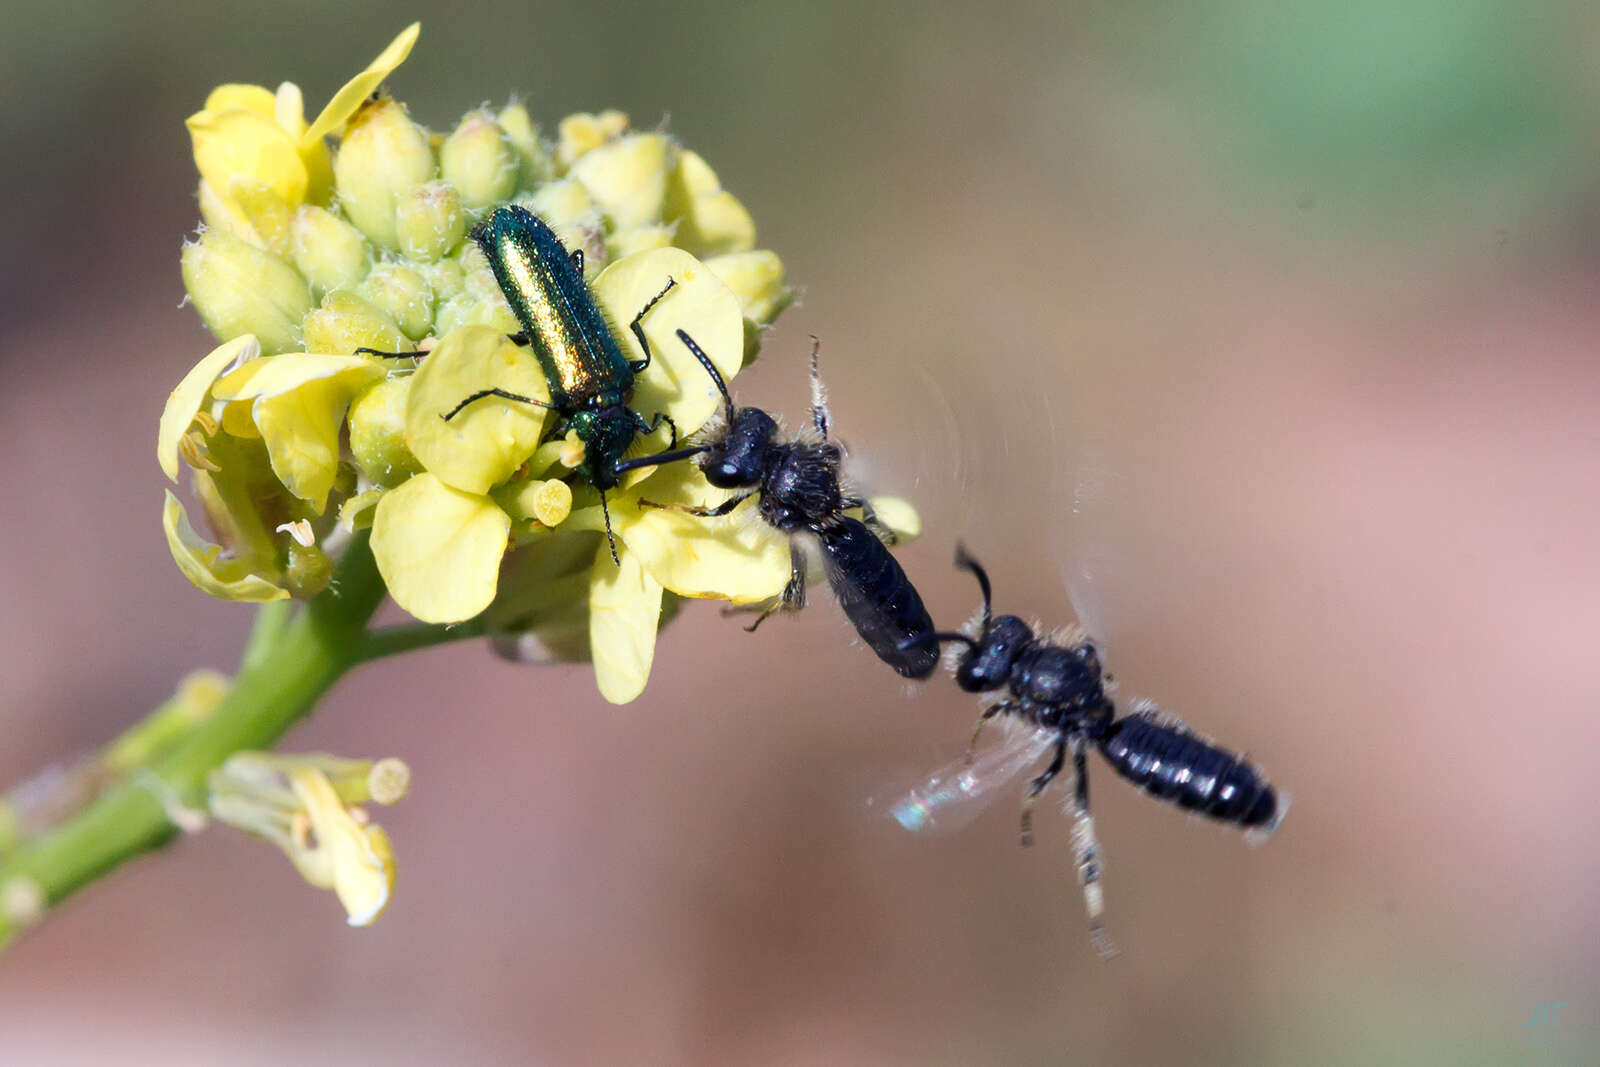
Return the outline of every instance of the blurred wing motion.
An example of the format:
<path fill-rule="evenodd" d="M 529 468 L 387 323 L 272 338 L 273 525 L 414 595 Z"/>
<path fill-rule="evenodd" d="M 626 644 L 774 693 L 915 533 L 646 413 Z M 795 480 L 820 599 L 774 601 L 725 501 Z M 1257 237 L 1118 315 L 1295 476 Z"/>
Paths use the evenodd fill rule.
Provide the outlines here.
<path fill-rule="evenodd" d="M 971 762 L 963 758 L 937 771 L 918 786 L 890 802 L 890 813 L 905 829 L 915 832 L 950 832 L 968 825 L 986 805 L 999 787 L 1009 784 L 1040 761 L 1057 739 L 1054 733 L 1018 724 L 1009 729 L 1001 744 L 978 754 Z"/>

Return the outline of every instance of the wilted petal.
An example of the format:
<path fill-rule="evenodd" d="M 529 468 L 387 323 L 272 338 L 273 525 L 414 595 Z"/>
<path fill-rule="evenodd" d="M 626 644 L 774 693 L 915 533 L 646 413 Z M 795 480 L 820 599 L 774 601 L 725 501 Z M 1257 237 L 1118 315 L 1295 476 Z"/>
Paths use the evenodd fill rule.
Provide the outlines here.
<path fill-rule="evenodd" d="M 236 360 L 249 361 L 259 356 L 260 347 L 253 335 L 246 334 L 216 348 L 196 365 L 170 394 L 160 421 L 158 436 L 158 462 L 170 480 L 176 481 L 179 473 L 179 442 L 189 429 L 204 404 L 213 384 L 228 366 Z"/>
<path fill-rule="evenodd" d="M 223 547 L 206 541 L 192 528 L 182 504 L 170 491 L 166 491 L 163 524 L 174 560 L 187 578 L 201 590 L 221 599 L 259 603 L 289 598 L 288 591 L 249 571 L 247 564 L 240 560 L 222 558 Z"/>
<path fill-rule="evenodd" d="M 214 384 L 213 396 L 228 401 L 252 400 L 251 416 L 266 445 L 274 472 L 286 488 L 321 511 L 338 470 L 340 429 L 345 411 L 354 396 L 386 372 L 365 357 L 294 353 L 256 359 Z"/>

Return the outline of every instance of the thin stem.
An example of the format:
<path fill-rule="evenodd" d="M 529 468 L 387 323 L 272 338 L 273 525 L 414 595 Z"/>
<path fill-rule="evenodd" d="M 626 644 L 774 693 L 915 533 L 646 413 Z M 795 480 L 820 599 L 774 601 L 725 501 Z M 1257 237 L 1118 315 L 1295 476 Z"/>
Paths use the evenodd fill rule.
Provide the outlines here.
<path fill-rule="evenodd" d="M 243 669 L 221 705 L 173 748 L 150 762 L 145 773 L 132 774 L 71 820 L 31 840 L 0 863 L 0 945 L 64 899 L 131 858 L 158 847 L 174 837 L 180 810 L 204 807 L 208 773 L 235 751 L 271 747 L 348 669 L 361 662 L 365 628 L 385 593 L 364 534 L 351 542 L 328 589 L 287 624 L 257 662 Z"/>
<path fill-rule="evenodd" d="M 295 604 L 289 599 L 261 604 L 241 658 L 240 669 L 245 670 L 257 666 L 271 651 L 290 619 Z"/>
<path fill-rule="evenodd" d="M 464 622 L 452 624 L 421 624 L 386 627 L 368 633 L 359 650 L 360 659 L 364 662 L 447 643 L 479 637 L 487 631 L 482 616 Z"/>

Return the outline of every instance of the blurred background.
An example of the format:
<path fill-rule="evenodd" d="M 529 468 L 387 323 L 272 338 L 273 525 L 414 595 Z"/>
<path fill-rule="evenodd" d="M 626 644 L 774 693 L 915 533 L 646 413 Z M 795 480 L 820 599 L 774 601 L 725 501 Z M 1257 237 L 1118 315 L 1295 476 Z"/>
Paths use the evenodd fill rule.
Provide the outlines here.
<path fill-rule="evenodd" d="M 614 105 L 648 128 L 664 117 L 747 205 L 803 292 L 738 390 L 747 401 L 801 416 L 808 333 L 819 334 L 836 420 L 866 488 L 913 498 L 927 530 L 901 557 L 942 624 L 966 618 L 977 591 L 949 562 L 958 537 L 992 567 L 1000 609 L 1065 623 L 1070 582 L 1090 589 L 1124 694 L 1145 694 L 1260 763 L 1295 805 L 1266 848 L 1152 802 L 1093 764 L 1110 927 L 1125 955 L 1106 965 L 1088 947 L 1063 817 L 1042 818 L 1035 849 L 1019 850 L 1009 797 L 960 835 L 920 839 L 864 802 L 960 755 L 977 706 L 945 679 L 909 688 L 861 647 L 829 597 L 748 637 L 710 605 L 691 605 L 663 635 L 651 688 L 633 706 L 606 706 L 586 669 L 512 667 L 474 645 L 427 652 L 353 674 L 287 745 L 405 759 L 416 771 L 413 795 L 384 815 L 402 866 L 393 908 L 373 929 L 355 930 L 272 849 L 221 827 L 134 864 L 82 894 L 0 959 L 0 1060 L 10 1063 L 1044 1064 L 1049 1063 L 1594 1063 L 1600 1056 L 1600 824 L 1593 756 L 1600 739 L 1600 492 L 1600 72 L 1600 22 L 1586 5 L 1444 0 L 911 4 L 865 3 L 483 4 L 468 18 L 449 5 L 12 3 L 0 39 L 0 122 L 4 131 L 0 424 L 7 520 L 0 527 L 0 781 L 95 747 L 166 697 L 185 670 L 234 663 L 251 613 L 191 589 L 163 546 L 154 426 L 168 389 L 213 343 L 182 300 L 177 251 L 198 216 L 184 119 L 220 81 L 299 82 L 312 112 L 414 16 L 425 32 L 391 85 L 421 122 L 447 129 L 471 106 L 521 93 L 538 121 Z"/>

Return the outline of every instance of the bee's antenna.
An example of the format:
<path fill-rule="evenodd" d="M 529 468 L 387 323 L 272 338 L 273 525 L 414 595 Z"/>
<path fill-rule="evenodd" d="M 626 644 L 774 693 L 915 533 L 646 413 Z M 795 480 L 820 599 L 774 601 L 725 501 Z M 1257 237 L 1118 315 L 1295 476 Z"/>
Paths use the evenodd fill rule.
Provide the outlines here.
<path fill-rule="evenodd" d="M 677 336 L 698 360 L 710 376 L 724 400 L 727 419 L 731 425 L 734 417 L 735 405 L 719 371 L 699 345 L 683 329 L 677 329 Z"/>
<path fill-rule="evenodd" d="M 958 632 L 926 632 L 907 638 L 897 646 L 900 651 L 909 651 L 929 645 L 935 645 L 949 641 L 958 641 L 966 644 L 975 651 L 979 648 L 979 643 L 966 634 Z"/>
<path fill-rule="evenodd" d="M 974 574 L 980 586 L 983 597 L 982 631 L 985 635 L 989 631 L 992 614 L 992 593 L 990 580 L 984 568 L 973 558 L 968 553 L 964 546 L 958 543 L 955 556 L 956 567 L 967 569 Z"/>

